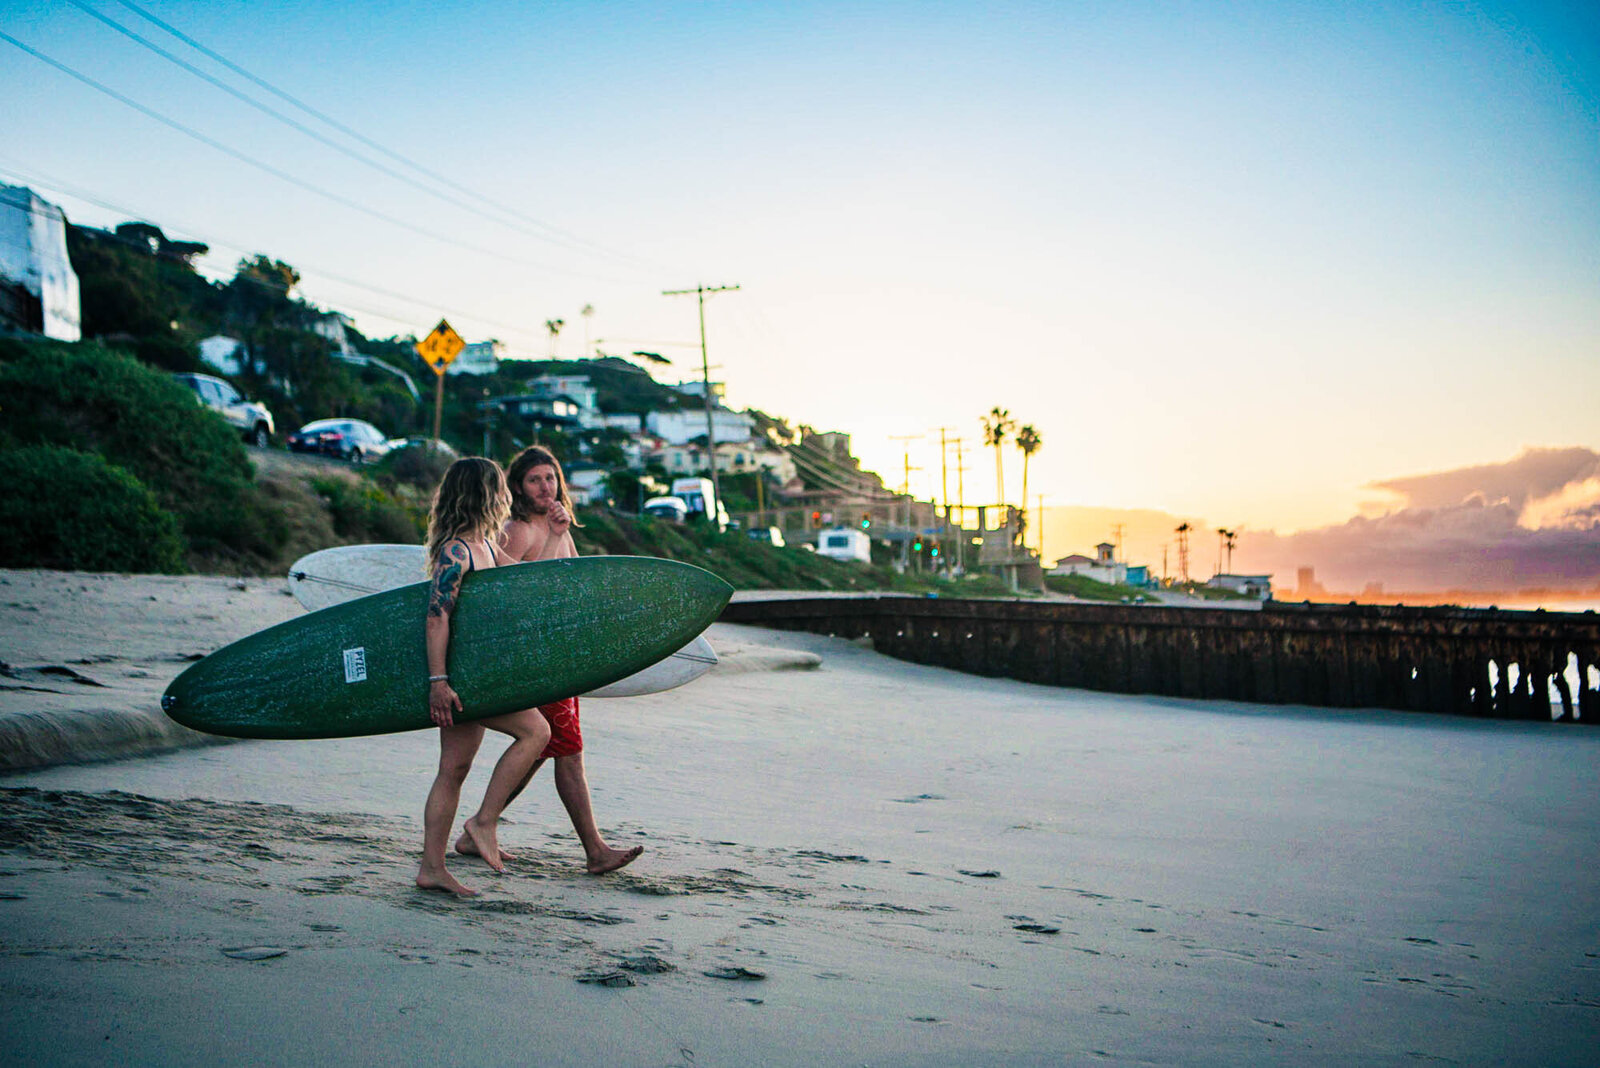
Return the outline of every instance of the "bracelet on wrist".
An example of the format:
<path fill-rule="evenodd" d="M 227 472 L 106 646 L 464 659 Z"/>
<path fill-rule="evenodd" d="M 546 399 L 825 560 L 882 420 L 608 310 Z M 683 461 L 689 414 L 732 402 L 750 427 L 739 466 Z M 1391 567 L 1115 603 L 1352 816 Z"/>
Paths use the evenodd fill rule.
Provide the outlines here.
<path fill-rule="evenodd" d="M 434 675 L 429 677 L 428 681 L 431 683 L 450 680 L 448 674 L 442 674 L 440 675 Z"/>

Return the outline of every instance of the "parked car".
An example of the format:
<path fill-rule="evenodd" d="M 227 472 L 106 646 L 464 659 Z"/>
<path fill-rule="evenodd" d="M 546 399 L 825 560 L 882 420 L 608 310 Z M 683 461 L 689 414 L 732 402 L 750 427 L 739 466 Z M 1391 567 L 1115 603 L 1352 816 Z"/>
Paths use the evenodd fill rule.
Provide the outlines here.
<path fill-rule="evenodd" d="M 390 438 L 387 443 L 390 451 L 397 451 L 405 448 L 421 446 L 429 446 L 446 457 L 452 460 L 459 458 L 459 452 L 453 447 L 441 439 L 417 435 L 404 438 Z"/>
<path fill-rule="evenodd" d="M 201 404 L 220 414 L 230 425 L 239 430 L 246 441 L 258 447 L 269 446 L 275 423 L 270 412 L 262 403 L 247 400 L 228 382 L 210 375 L 191 373 L 177 373 L 173 377 L 192 390 Z"/>
<path fill-rule="evenodd" d="M 780 528 L 775 526 L 753 528 L 747 535 L 750 539 L 777 547 L 784 547 L 786 542 Z"/>
<path fill-rule="evenodd" d="M 369 423 L 354 419 L 335 418 L 312 421 L 287 437 L 287 444 L 292 451 L 320 453 L 359 463 L 380 458 L 390 451 L 389 439 Z"/>
<path fill-rule="evenodd" d="M 651 498 L 645 501 L 642 510 L 645 515 L 675 523 L 683 523 L 686 519 L 690 508 L 681 498 L 674 496 L 661 496 Z"/>

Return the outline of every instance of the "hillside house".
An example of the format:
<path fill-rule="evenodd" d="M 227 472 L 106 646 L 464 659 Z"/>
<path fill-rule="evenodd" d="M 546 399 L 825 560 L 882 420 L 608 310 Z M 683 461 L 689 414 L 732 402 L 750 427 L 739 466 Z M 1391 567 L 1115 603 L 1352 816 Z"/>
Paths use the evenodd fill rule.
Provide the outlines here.
<path fill-rule="evenodd" d="M 485 341 L 466 344 L 456 357 L 446 368 L 446 375 L 476 375 L 491 374 L 498 371 L 502 360 L 506 359 L 506 346 L 497 339 L 490 339 Z"/>
<path fill-rule="evenodd" d="M 645 418 L 645 426 L 648 431 L 675 445 L 685 445 L 697 437 L 703 439 L 707 431 L 705 412 L 691 410 L 650 412 Z M 717 443 L 731 442 L 744 443 L 749 441 L 754 432 L 754 419 L 748 415 L 725 409 L 713 409 L 712 418 L 713 434 Z"/>
<path fill-rule="evenodd" d="M 1206 584 L 1208 588 L 1223 589 L 1264 600 L 1272 599 L 1271 575 L 1248 575 L 1216 574 Z"/>
<path fill-rule="evenodd" d="M 66 219 L 62 210 L 25 187 L 0 185 L 0 324 L 61 341 L 81 341 L 81 316 L 78 278 L 71 264 L 66 243 Z"/>
<path fill-rule="evenodd" d="M 1092 558 L 1078 553 L 1059 559 L 1047 574 L 1054 576 L 1082 575 L 1096 581 L 1109 584 L 1126 584 L 1128 579 L 1128 566 L 1115 560 L 1115 546 L 1110 543 L 1101 543 L 1096 546 L 1096 555 Z"/>

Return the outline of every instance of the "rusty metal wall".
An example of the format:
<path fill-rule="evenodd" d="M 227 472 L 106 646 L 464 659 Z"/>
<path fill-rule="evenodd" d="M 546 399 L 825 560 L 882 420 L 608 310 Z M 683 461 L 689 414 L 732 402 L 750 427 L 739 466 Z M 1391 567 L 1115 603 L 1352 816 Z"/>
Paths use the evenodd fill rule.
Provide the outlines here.
<path fill-rule="evenodd" d="M 735 601 L 724 610 L 721 620 L 854 638 L 871 637 L 876 650 L 904 660 L 1038 683 L 1106 691 L 1337 707 L 1366 707 L 1500 718 L 1600 724 L 1600 615 L 1388 606 L 1266 604 L 1261 611 L 994 600 L 965 600 L 886 595 L 854 598 L 811 598 Z"/>

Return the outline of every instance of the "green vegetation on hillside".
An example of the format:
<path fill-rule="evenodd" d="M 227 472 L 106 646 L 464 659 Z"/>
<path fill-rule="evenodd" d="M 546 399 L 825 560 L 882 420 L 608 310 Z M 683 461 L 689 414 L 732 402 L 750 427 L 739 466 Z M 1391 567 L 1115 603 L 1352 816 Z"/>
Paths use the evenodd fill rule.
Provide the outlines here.
<path fill-rule="evenodd" d="M 1154 600 L 1158 599 L 1151 591 L 1141 588 L 1119 584 L 1110 584 L 1101 582 L 1084 575 L 1045 575 L 1044 582 L 1047 590 L 1084 599 L 1119 602 L 1139 599 Z"/>
<path fill-rule="evenodd" d="M 99 456 L 53 445 L 4 449 L 0 454 L 8 472 L 6 493 L 0 496 L 0 561 L 7 566 L 26 566 L 69 570 L 178 573 L 184 571 L 183 542 L 175 517 L 163 510 L 148 488 L 125 470 L 111 465 Z"/>
<path fill-rule="evenodd" d="M 252 469 L 237 433 L 214 414 L 200 407 L 190 392 L 164 372 L 94 344 L 29 343 L 0 338 L 0 449 L 51 445 L 99 456 L 146 486 L 163 509 L 177 518 L 189 549 L 206 555 L 272 558 L 284 537 L 282 520 L 255 491 Z M 106 516 L 107 536 L 116 537 L 118 516 Z M 54 497 L 35 502 L 45 508 L 66 506 Z"/>

